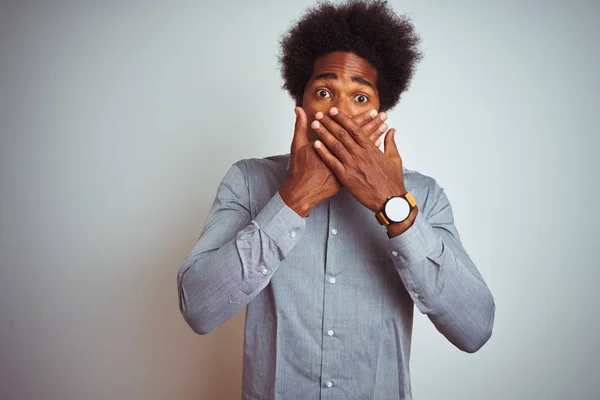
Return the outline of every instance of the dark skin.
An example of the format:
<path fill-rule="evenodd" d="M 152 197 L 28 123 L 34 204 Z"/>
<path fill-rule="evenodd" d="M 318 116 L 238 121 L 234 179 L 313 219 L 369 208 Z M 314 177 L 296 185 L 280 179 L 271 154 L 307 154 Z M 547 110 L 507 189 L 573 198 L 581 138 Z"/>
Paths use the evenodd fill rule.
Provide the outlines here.
<path fill-rule="evenodd" d="M 296 107 L 297 118 L 291 149 L 291 161 L 289 178 L 279 190 L 283 201 L 300 216 L 307 217 L 314 206 L 322 201 L 336 195 L 343 185 L 355 199 L 375 213 L 382 209 L 388 197 L 406 193 L 402 168 L 402 160 L 394 141 L 395 129 L 389 130 L 384 143 L 384 153 L 378 147 L 379 138 L 387 129 L 385 112 L 379 113 L 379 96 L 377 90 L 377 71 L 368 61 L 351 53 L 333 52 L 318 58 L 315 62 L 312 75 L 307 84 L 303 95 L 301 107 Z M 416 206 L 407 220 L 387 226 L 389 237 L 397 236 L 411 227 L 418 210 Z M 309 129 L 307 116 L 311 118 L 311 124 Z"/>

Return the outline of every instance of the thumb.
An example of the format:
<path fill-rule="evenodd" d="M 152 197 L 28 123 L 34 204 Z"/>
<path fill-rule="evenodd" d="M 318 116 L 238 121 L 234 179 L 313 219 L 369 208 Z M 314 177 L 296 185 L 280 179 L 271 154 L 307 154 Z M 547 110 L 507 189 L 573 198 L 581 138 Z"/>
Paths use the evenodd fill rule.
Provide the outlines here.
<path fill-rule="evenodd" d="M 306 115 L 304 111 L 301 107 L 295 107 L 296 119 L 294 131 L 294 136 L 292 141 L 291 152 L 293 153 L 298 150 L 305 145 L 309 143 L 308 138 L 308 128 L 307 119 Z"/>
<path fill-rule="evenodd" d="M 390 129 L 387 133 L 385 138 L 384 141 L 384 153 L 389 156 L 399 156 L 399 154 L 396 143 L 395 142 L 395 136 L 396 130 L 394 129 Z"/>

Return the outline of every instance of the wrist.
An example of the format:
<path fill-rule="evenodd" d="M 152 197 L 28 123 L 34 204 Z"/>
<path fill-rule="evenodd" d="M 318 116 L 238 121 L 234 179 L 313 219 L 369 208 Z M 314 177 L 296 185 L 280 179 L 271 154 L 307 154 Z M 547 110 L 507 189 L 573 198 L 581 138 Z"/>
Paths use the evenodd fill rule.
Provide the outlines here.
<path fill-rule="evenodd" d="M 416 205 L 411 211 L 408 218 L 402 222 L 394 223 L 390 224 L 386 226 L 389 239 L 390 238 L 400 235 L 406 231 L 412 226 L 417 215 L 419 211 Z"/>
<path fill-rule="evenodd" d="M 301 193 L 301 191 L 297 189 L 299 185 L 295 184 L 292 180 L 287 180 L 281 187 L 279 191 L 280 196 L 285 204 L 297 214 L 303 218 L 308 217 L 309 213 L 313 206 L 308 200 L 307 202 L 307 196 Z"/>
<path fill-rule="evenodd" d="M 372 207 L 369 207 L 372 211 L 376 213 L 382 210 L 387 201 L 391 197 L 398 196 L 406 194 L 408 192 L 404 185 L 395 185 L 395 187 L 388 187 L 383 193 L 378 195 L 377 200 Z"/>

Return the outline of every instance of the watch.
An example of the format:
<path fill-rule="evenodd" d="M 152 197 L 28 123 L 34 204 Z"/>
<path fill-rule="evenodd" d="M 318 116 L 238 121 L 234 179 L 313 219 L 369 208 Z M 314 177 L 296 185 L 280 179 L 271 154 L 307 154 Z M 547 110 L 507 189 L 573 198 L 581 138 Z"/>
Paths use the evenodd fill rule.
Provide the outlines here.
<path fill-rule="evenodd" d="M 389 225 L 389 224 L 402 222 L 408 218 L 411 212 L 416 205 L 416 201 L 410 192 L 408 192 L 402 195 L 389 197 L 384 205 L 382 210 L 378 212 L 375 216 L 378 222 L 382 225 Z"/>

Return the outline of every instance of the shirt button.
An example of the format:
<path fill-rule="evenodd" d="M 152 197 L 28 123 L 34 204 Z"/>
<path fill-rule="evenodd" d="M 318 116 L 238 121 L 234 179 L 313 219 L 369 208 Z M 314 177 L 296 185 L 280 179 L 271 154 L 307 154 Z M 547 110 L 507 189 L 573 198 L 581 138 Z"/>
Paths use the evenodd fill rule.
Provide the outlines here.
<path fill-rule="evenodd" d="M 332 234 L 336 235 L 338 233 L 337 229 L 333 228 L 335 229 L 332 229 Z"/>
<path fill-rule="evenodd" d="M 290 234 L 291 237 L 294 238 L 296 237 L 296 232 L 294 231 L 293 230 Z"/>
<path fill-rule="evenodd" d="M 333 336 L 334 335 L 334 331 L 332 330 L 330 330 L 326 333 L 330 336 Z"/>
<path fill-rule="evenodd" d="M 329 388 L 333 386 L 333 382 L 330 380 L 326 382 L 326 386 Z"/>
<path fill-rule="evenodd" d="M 413 293 L 415 298 L 419 298 L 420 297 L 419 293 L 415 292 Z"/>
<path fill-rule="evenodd" d="M 331 277 L 329 280 L 329 281 L 331 284 L 335 284 L 336 280 L 334 277 Z"/>
<path fill-rule="evenodd" d="M 390 253 L 395 257 L 398 255 L 397 250 L 396 252 L 395 250 Z"/>
<path fill-rule="evenodd" d="M 263 275 L 267 275 L 268 274 L 268 270 L 265 268 L 263 268 L 261 272 L 262 272 Z"/>

